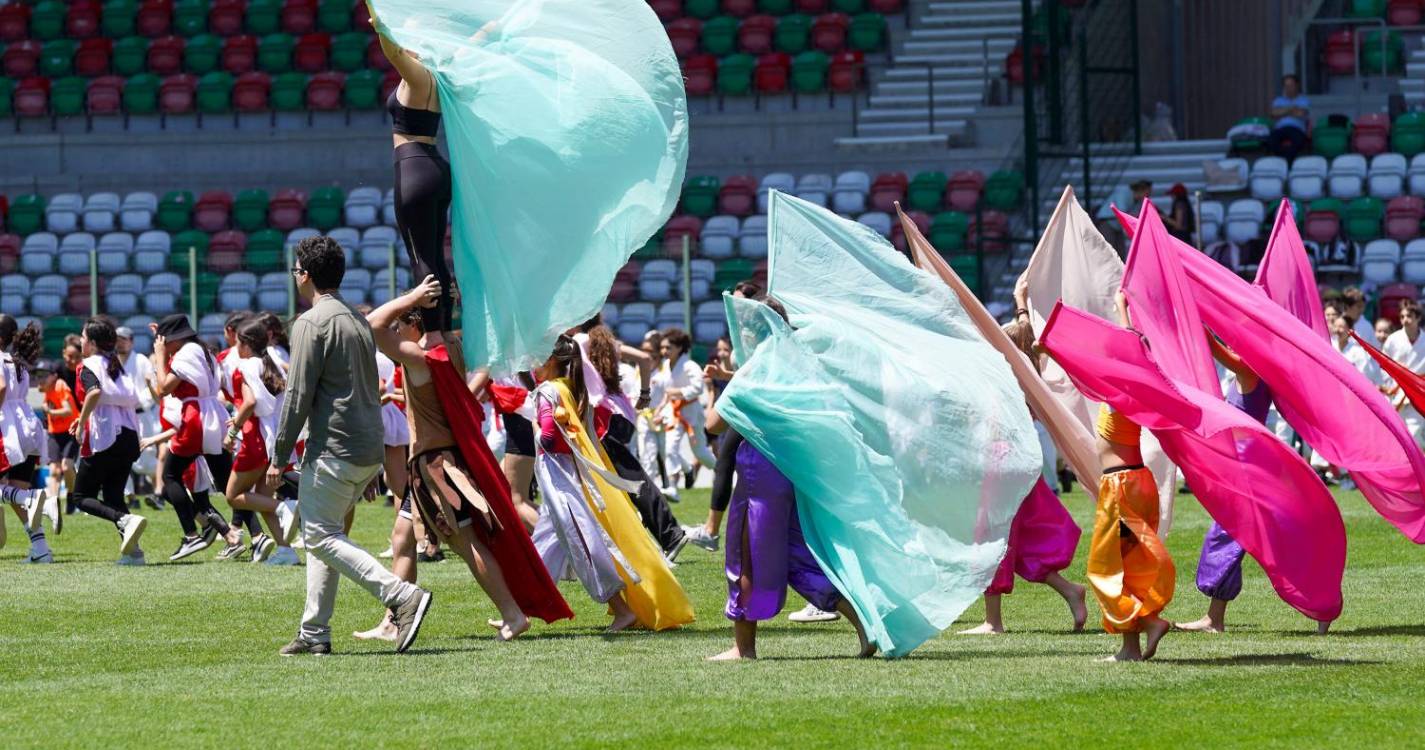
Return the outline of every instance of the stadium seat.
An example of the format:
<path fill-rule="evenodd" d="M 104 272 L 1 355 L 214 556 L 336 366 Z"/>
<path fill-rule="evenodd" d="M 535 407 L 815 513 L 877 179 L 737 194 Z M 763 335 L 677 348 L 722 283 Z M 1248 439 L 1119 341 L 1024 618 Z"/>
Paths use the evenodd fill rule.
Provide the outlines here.
<path fill-rule="evenodd" d="M 757 91 L 764 94 L 783 93 L 787 90 L 791 64 L 790 57 L 784 53 L 772 53 L 758 57 L 754 73 L 754 85 Z"/>
<path fill-rule="evenodd" d="M 1335 241 L 1340 234 L 1341 224 L 1341 218 L 1344 213 L 1344 207 L 1341 201 L 1335 198 L 1319 198 L 1310 203 L 1304 229 L 1305 236 L 1312 241 L 1323 244 Z"/>
<path fill-rule="evenodd" d="M 1217 242 L 1221 239 L 1221 229 L 1225 219 L 1225 208 L 1222 203 L 1215 201 L 1205 201 L 1200 204 L 1198 228 L 1201 241 L 1204 246 Z M 1304 218 L 1304 214 L 1298 213 L 1297 217 L 1299 221 Z"/>
<path fill-rule="evenodd" d="M 258 283 L 257 276 L 251 272 L 239 271 L 225 275 L 219 285 L 218 294 L 218 305 L 223 310 L 243 310 L 250 309 L 253 305 L 253 297 L 257 290 Z"/>
<path fill-rule="evenodd" d="M 703 225 L 699 239 L 700 253 L 703 257 L 719 260 L 734 257 L 736 240 L 740 230 L 740 223 L 738 217 L 730 215 L 718 215 L 711 218 Z"/>
<path fill-rule="evenodd" d="M 0 277 L 0 313 L 17 317 L 25 314 L 28 307 L 27 301 L 31 294 L 31 283 L 28 276 L 8 272 Z"/>
<path fill-rule="evenodd" d="M 271 85 L 271 79 L 267 74 L 259 72 L 248 72 L 239 76 L 234 83 L 232 95 L 233 108 L 240 112 L 249 112 L 266 111 L 268 107 L 268 98 Z"/>
<path fill-rule="evenodd" d="M 760 55 L 772 52 L 774 48 L 773 40 L 776 30 L 776 19 L 770 16 L 762 15 L 753 15 L 742 20 L 738 26 L 738 36 L 737 43 L 740 50 L 746 53 L 754 55 Z"/>
<path fill-rule="evenodd" d="M 642 264 L 635 260 L 631 260 L 618 271 L 612 284 L 608 298 L 610 302 L 625 303 L 634 301 L 638 295 L 636 287 Z M 612 328 L 616 328 L 617 320 L 606 317 L 606 323 Z"/>
<path fill-rule="evenodd" d="M 62 193 L 52 197 L 45 206 L 45 222 L 49 231 L 63 235 L 77 230 L 83 208 L 83 196 L 77 193 Z"/>
<path fill-rule="evenodd" d="M 117 231 L 107 233 L 100 237 L 97 248 L 97 269 L 100 274 L 107 276 L 124 273 L 128 271 L 135 244 L 134 237 L 130 233 Z"/>
<path fill-rule="evenodd" d="M 711 260 L 704 258 L 696 258 L 689 263 L 689 290 L 691 300 L 696 302 L 708 299 L 712 293 L 712 287 L 715 277 L 715 265 Z"/>
<path fill-rule="evenodd" d="M 908 190 L 907 202 L 910 209 L 925 212 L 938 211 L 945 201 L 948 180 L 943 172 L 934 171 L 917 173 L 911 181 Z M 975 193 L 976 203 L 978 200 L 979 192 L 977 184 Z M 957 210 L 966 210 L 956 206 L 951 206 Z"/>
<path fill-rule="evenodd" d="M 232 206 L 232 220 L 235 227 L 245 232 L 253 232 L 266 227 L 267 219 L 269 196 L 265 190 L 257 189 L 241 190 L 235 197 Z"/>
<path fill-rule="evenodd" d="M 223 49 L 223 40 L 212 34 L 201 34 L 188 39 L 184 51 L 184 66 L 186 71 L 200 76 L 214 71 L 219 68 Z"/>
<path fill-rule="evenodd" d="M 908 180 L 904 173 L 896 172 L 879 174 L 871 185 L 869 193 L 869 203 L 872 210 L 887 213 L 895 212 L 894 204 L 898 202 L 905 202 L 908 188 Z"/>
<path fill-rule="evenodd" d="M 60 116 L 70 116 L 83 114 L 84 110 L 85 92 L 87 84 L 84 78 L 73 76 L 66 76 L 52 81 L 50 95 L 50 108 L 53 115 Z"/>
<path fill-rule="evenodd" d="M 171 246 L 171 237 L 168 232 L 161 230 L 152 230 L 141 233 L 136 240 L 132 261 L 133 269 L 136 273 L 151 274 L 159 272 L 166 268 Z"/>
<path fill-rule="evenodd" d="M 38 72 L 41 50 L 40 44 L 31 40 L 25 40 L 5 46 L 3 51 L 0 55 L 0 65 L 3 69 L 4 75 L 11 78 L 21 78 L 34 75 Z"/>
<path fill-rule="evenodd" d="M 992 174 L 985 183 L 984 194 L 985 203 L 989 208 L 1000 211 L 1011 211 L 1019 206 L 1025 186 L 1024 174 L 1014 170 L 1001 170 Z"/>
<path fill-rule="evenodd" d="M 1325 156 L 1299 156 L 1291 165 L 1288 178 L 1289 193 L 1295 200 L 1312 201 L 1324 196 L 1326 183 L 1329 173 L 1329 168 Z"/>
<path fill-rule="evenodd" d="M 781 17 L 777 21 L 774 37 L 774 46 L 776 50 L 794 55 L 806 51 L 810 46 L 810 36 L 813 25 L 811 17 L 801 14 L 792 14 Z"/>
<path fill-rule="evenodd" d="M 32 282 L 30 300 L 30 313 L 37 316 L 46 317 L 58 316 L 62 314 L 68 296 L 69 282 L 65 277 L 51 274 L 39 277 Z M 55 321 L 51 321 L 49 328 L 56 328 Z"/>
<path fill-rule="evenodd" d="M 943 205 L 948 208 L 968 214 L 974 212 L 987 183 L 983 174 L 976 170 L 964 170 L 956 173 L 943 183 Z M 941 202 L 924 203 L 932 198 L 935 184 L 944 178 L 943 173 L 932 173 L 931 181 L 921 187 L 926 193 L 920 197 L 922 204 L 917 204 L 915 195 L 916 185 L 912 182 L 909 189 L 908 202 L 911 208 L 928 212 L 938 210 Z"/>
<path fill-rule="evenodd" d="M 719 193 L 721 185 L 719 180 L 716 176 L 696 175 L 687 177 L 683 188 L 681 205 L 684 212 L 702 218 L 710 217 L 717 212 Z"/>
<path fill-rule="evenodd" d="M 1382 201 L 1377 197 L 1363 196 L 1350 201 L 1346 206 L 1344 220 L 1346 236 L 1357 242 L 1367 242 L 1381 237 L 1384 208 Z"/>
<path fill-rule="evenodd" d="M 176 233 L 172 238 L 171 250 L 168 256 L 168 269 L 182 273 L 186 277 L 191 264 L 195 263 L 199 269 L 206 268 L 210 244 L 210 235 L 197 229 Z"/>
<path fill-rule="evenodd" d="M 108 283 L 107 278 L 102 276 L 97 279 L 98 285 L 98 290 L 91 289 L 91 278 L 87 273 L 71 279 L 65 302 L 66 311 L 73 316 L 88 317 L 94 310 L 94 298 L 97 290 L 97 295 L 102 298 Z"/>
<path fill-rule="evenodd" d="M 124 76 L 131 76 L 139 74 L 146 70 L 149 40 L 136 36 L 130 36 L 119 39 L 115 42 L 111 59 L 111 66 L 116 74 Z"/>
<path fill-rule="evenodd" d="M 109 71 L 114 44 L 113 40 L 105 38 L 89 38 L 80 43 L 75 53 L 73 61 L 75 73 L 82 76 L 91 77 L 101 75 Z"/>
<path fill-rule="evenodd" d="M 7 222 L 9 229 L 19 235 L 28 235 L 41 230 L 44 224 L 44 215 L 46 204 L 45 198 L 38 194 L 25 194 L 16 197 L 11 204 Z"/>
<path fill-rule="evenodd" d="M 323 231 L 330 230 L 340 224 L 345 197 L 343 191 L 339 188 L 331 186 L 318 188 L 312 191 L 307 206 L 307 220 L 310 225 Z"/>
<path fill-rule="evenodd" d="M 330 51 L 332 68 L 348 72 L 359 70 L 365 67 L 368 46 L 371 40 L 367 34 L 360 32 L 346 32 L 339 34 L 332 39 Z"/>
<path fill-rule="evenodd" d="M 681 301 L 671 300 L 658 306 L 655 321 L 658 328 L 665 329 L 672 327 L 685 328 L 684 305 Z"/>
<path fill-rule="evenodd" d="M 846 47 L 847 37 L 851 22 L 850 16 L 840 13 L 827 13 L 816 18 L 812 25 L 810 43 L 812 47 L 827 53 L 837 52 Z"/>
<path fill-rule="evenodd" d="M 7 274 L 15 273 L 19 267 L 19 257 L 22 240 L 17 234 L 0 233 L 0 278 Z"/>
<path fill-rule="evenodd" d="M 1312 147 L 1315 154 L 1328 158 L 1333 158 L 1347 152 L 1350 142 L 1352 126 L 1349 119 L 1341 115 L 1331 115 L 1317 120 L 1311 132 Z"/>
<path fill-rule="evenodd" d="M 1406 157 L 1410 158 L 1425 151 L 1425 113 L 1417 112 L 1406 112 L 1397 117 L 1391 126 L 1390 145 L 1390 150 L 1402 154 Z"/>
<path fill-rule="evenodd" d="M 834 55 L 831 59 L 828 71 L 828 85 L 831 90 L 838 93 L 849 93 L 858 90 L 862 85 L 865 70 L 864 53 L 860 51 L 844 51 Z"/>
<path fill-rule="evenodd" d="M 172 6 L 168 0 L 145 0 L 139 5 L 135 21 L 135 29 L 138 34 L 151 38 L 161 37 L 169 34 L 171 27 L 171 16 Z"/>
<path fill-rule="evenodd" d="M 1389 145 L 1390 120 L 1387 114 L 1376 112 L 1361 115 L 1354 123 L 1351 140 L 1353 150 L 1359 154 L 1369 157 L 1386 151 Z"/>
<path fill-rule="evenodd" d="M 244 257 L 244 264 L 247 269 L 257 273 L 280 271 L 286 269 L 285 260 L 284 237 L 281 231 L 274 229 L 260 229 L 247 236 Z"/>
<path fill-rule="evenodd" d="M 182 280 L 177 274 L 166 272 L 153 275 L 146 280 L 142 297 L 142 305 L 144 312 L 157 317 L 170 314 L 177 311 L 178 303 L 182 293 Z"/>
<path fill-rule="evenodd" d="M 1388 239 L 1377 239 L 1366 243 L 1360 254 L 1359 264 L 1362 283 L 1374 286 L 1381 286 L 1396 282 L 1403 252 L 1398 242 Z"/>
<path fill-rule="evenodd" d="M 228 228 L 233 204 L 233 197 L 225 191 L 215 190 L 203 193 L 195 204 L 192 216 L 193 225 L 197 228 L 209 233 L 221 231 Z"/>
<path fill-rule="evenodd" d="M 380 107 L 383 101 L 380 96 L 383 75 L 380 71 L 364 69 L 346 75 L 342 85 L 342 102 L 345 107 L 352 109 L 374 109 Z"/>
<path fill-rule="evenodd" d="M 108 38 L 118 39 L 135 34 L 137 30 L 136 24 L 138 7 L 134 0 L 108 0 L 102 4 L 100 25 L 101 33 Z"/>
<path fill-rule="evenodd" d="M 313 33 L 316 29 L 317 4 L 315 0 L 284 0 L 281 9 L 281 25 L 283 30 L 294 35 Z"/>
<path fill-rule="evenodd" d="M 322 0 L 318 3 L 317 16 L 317 26 L 318 30 L 329 33 L 339 33 L 348 31 L 352 25 L 352 3 L 348 0 Z"/>
<path fill-rule="evenodd" d="M 295 69 L 306 72 L 314 73 L 327 69 L 331 45 L 331 38 L 329 34 L 320 32 L 303 34 L 297 41 L 293 51 L 292 64 Z"/>
<path fill-rule="evenodd" d="M 76 41 L 68 39 L 57 39 L 46 42 L 42 47 L 39 65 L 39 73 L 51 79 L 69 75 L 73 70 L 73 60 L 77 47 Z"/>
<path fill-rule="evenodd" d="M 224 39 L 221 55 L 221 67 L 234 75 L 240 75 L 254 71 L 257 65 L 258 41 L 256 37 L 249 35 L 238 35 Z"/>
<path fill-rule="evenodd" d="M 1363 195 L 1368 171 L 1365 157 L 1359 154 L 1344 154 L 1332 160 L 1329 181 L 1328 180 L 1330 196 L 1346 200 Z"/>
<path fill-rule="evenodd" d="M 79 40 L 86 39 L 96 36 L 99 32 L 101 20 L 101 6 L 92 0 L 72 0 L 69 4 L 65 22 L 65 33 L 69 38 Z"/>
<path fill-rule="evenodd" d="M 739 18 L 745 18 L 751 15 L 757 11 L 757 4 L 756 0 L 721 0 L 721 12 L 727 15 Z"/>
<path fill-rule="evenodd" d="M 20 272 L 31 277 L 50 273 L 54 271 L 56 257 L 59 249 L 59 238 L 51 232 L 36 232 L 25 237 L 20 252 Z"/>
<path fill-rule="evenodd" d="M 1393 75 L 1399 73 L 1402 68 L 1404 45 L 1399 32 L 1371 29 L 1364 32 L 1360 46 L 1361 64 L 1360 72 L 1364 75 Z"/>
<path fill-rule="evenodd" d="M 969 217 L 958 211 L 945 211 L 935 215 L 932 220 L 929 233 L 927 238 L 933 247 L 943 255 L 947 256 L 964 248 L 969 225 Z"/>
<path fill-rule="evenodd" d="M 247 33 L 260 36 L 275 33 L 281 29 L 281 0 L 248 0 L 244 16 L 244 27 Z"/>
<path fill-rule="evenodd" d="M 827 82 L 827 74 L 829 67 L 829 58 L 825 53 L 815 50 L 809 50 L 798 55 L 793 59 L 791 75 L 792 89 L 799 93 L 818 93 L 825 90 Z"/>
<path fill-rule="evenodd" d="M 117 214 L 120 208 L 120 199 L 118 194 L 110 192 L 101 192 L 90 195 L 85 201 L 82 214 L 82 224 L 85 232 L 100 233 L 115 231 Z"/>
<path fill-rule="evenodd" d="M 700 19 L 705 20 L 709 19 L 717 15 L 721 10 L 719 0 L 684 0 L 684 13 L 689 16 Z"/>
<path fill-rule="evenodd" d="M 353 227 L 346 226 L 334 228 L 325 234 L 340 245 L 351 266 L 355 268 L 361 244 L 361 231 Z M 383 261 L 379 267 L 385 267 L 387 263 Z"/>
<path fill-rule="evenodd" d="M 175 36 L 166 36 L 151 40 L 147 49 L 147 69 L 156 75 L 165 76 L 179 73 L 183 68 L 183 55 L 185 42 L 182 38 Z"/>
<path fill-rule="evenodd" d="M 677 57 L 683 59 L 697 54 L 700 48 L 703 30 L 703 22 L 695 18 L 681 18 L 670 23 L 666 27 L 670 42 Z"/>
<path fill-rule="evenodd" d="M 701 30 L 701 47 L 704 52 L 721 57 L 732 53 L 736 50 L 738 33 L 738 23 L 736 19 L 728 16 L 719 16 L 703 23 Z"/>
<path fill-rule="evenodd" d="M 35 4 L 30 19 L 30 37 L 42 41 L 48 41 L 60 38 L 64 32 L 64 21 L 67 10 L 65 3 L 54 0 L 42 0 Z"/>
<path fill-rule="evenodd" d="M 744 95 L 751 92 L 754 73 L 756 66 L 756 60 L 749 55 L 741 54 L 736 54 L 720 59 L 717 76 L 717 85 L 719 93 L 727 95 Z"/>
<path fill-rule="evenodd" d="M 376 225 L 380 219 L 380 211 L 383 197 L 379 188 L 369 187 L 356 187 L 346 197 L 343 214 L 345 222 L 348 226 L 362 229 Z"/>
<path fill-rule="evenodd" d="M 1387 0 L 1347 0 L 1343 4 L 1345 8 L 1344 15 L 1348 18 L 1368 19 L 1375 20 L 1385 15 L 1388 4 Z"/>
<path fill-rule="evenodd" d="M 1398 153 L 1382 153 L 1371 159 L 1368 183 L 1368 191 L 1371 196 L 1386 200 L 1402 195 L 1405 191 L 1405 179 L 1407 171 L 1406 157 Z"/>
<path fill-rule="evenodd" d="M 797 181 L 795 192 L 796 197 L 822 207 L 826 207 L 834 187 L 833 179 L 830 174 L 818 173 L 803 174 Z"/>
<path fill-rule="evenodd" d="M 271 107 L 278 111 L 302 111 L 305 107 L 308 78 L 306 74 L 298 72 L 285 72 L 272 77 L 269 91 Z"/>
<path fill-rule="evenodd" d="M 195 199 L 193 193 L 188 191 L 170 191 L 164 195 L 158 206 L 157 214 L 159 227 L 171 233 L 180 232 L 189 228 Z"/>
<path fill-rule="evenodd" d="M 1399 276 L 1402 282 L 1418 285 L 1425 284 L 1425 238 L 1418 238 L 1408 242 L 1403 248 L 1399 270 Z"/>
<path fill-rule="evenodd" d="M 718 61 L 716 57 L 711 55 L 693 55 L 686 58 L 682 64 L 682 68 L 685 80 L 685 91 L 690 96 L 703 96 L 711 94 L 716 87 L 718 71 Z"/>
<path fill-rule="evenodd" d="M 775 172 L 765 175 L 760 181 L 757 192 L 758 213 L 766 214 L 768 210 L 769 191 L 774 190 L 790 194 L 794 193 L 796 186 L 796 179 L 792 174 L 781 172 Z"/>
<path fill-rule="evenodd" d="M 354 305 L 366 304 L 371 288 L 372 275 L 370 271 L 360 268 L 349 268 L 343 278 L 340 287 L 340 292 L 344 300 Z"/>
<path fill-rule="evenodd" d="M 97 241 L 94 235 L 87 232 L 75 232 L 64 236 L 61 241 L 57 256 L 57 272 L 66 276 L 89 275 L 91 263 L 94 253 L 97 248 Z"/>
<path fill-rule="evenodd" d="M 1386 16 L 1388 23 L 1393 26 L 1413 26 L 1420 25 L 1425 16 L 1425 4 L 1420 0 L 1389 0 L 1387 5 Z"/>
<path fill-rule="evenodd" d="M 389 226 L 379 225 L 368 228 L 362 235 L 360 246 L 360 266 L 370 269 L 389 269 L 393 253 L 398 259 L 404 250 L 395 228 Z"/>
<path fill-rule="evenodd" d="M 297 190 L 289 189 L 278 191 L 269 203 L 269 210 L 268 223 L 271 227 L 284 231 L 290 232 L 301 226 L 306 212 L 307 198 L 305 193 Z"/>
<path fill-rule="evenodd" d="M 621 308 L 617 332 L 620 339 L 624 341 L 635 342 L 640 342 L 646 333 L 654 327 L 656 312 L 651 304 L 644 302 L 637 302 L 628 304 Z"/>
<path fill-rule="evenodd" d="M 665 225 L 663 229 L 661 244 L 662 254 L 670 258 L 682 258 L 683 239 L 686 237 L 690 244 L 690 253 L 694 255 L 698 254 L 697 240 L 702 230 L 702 220 L 695 215 L 684 214 L 672 217 Z"/>
<path fill-rule="evenodd" d="M 211 33 L 224 37 L 229 37 L 243 33 L 243 17 L 245 6 L 244 0 L 213 0 L 209 7 L 207 22 L 208 29 Z"/>
<path fill-rule="evenodd" d="M 131 114 L 151 114 L 158 111 L 158 100 L 160 84 L 160 79 L 152 74 L 142 73 L 127 79 L 124 85 L 122 97 L 124 110 Z"/>
<path fill-rule="evenodd" d="M 1277 201 L 1284 195 L 1284 187 L 1289 171 L 1286 160 L 1279 157 L 1261 157 L 1251 166 L 1250 187 L 1252 197 L 1264 201 Z"/>
<path fill-rule="evenodd" d="M 1400 196 L 1389 201 L 1386 206 L 1384 230 L 1386 237 L 1403 242 L 1421 235 L 1421 221 L 1425 219 L 1425 199 L 1414 196 Z"/>
<path fill-rule="evenodd" d="M 649 0 L 649 4 L 661 22 L 666 24 L 676 20 L 683 16 L 683 5 L 682 0 Z"/>
<path fill-rule="evenodd" d="M 288 72 L 292 66 L 292 54 L 296 44 L 292 35 L 285 33 L 274 33 L 261 37 L 258 43 L 257 63 L 260 69 L 269 73 L 281 73 Z"/>
<path fill-rule="evenodd" d="M 225 71 L 213 71 L 204 75 L 199 79 L 197 87 L 197 108 L 199 112 L 207 114 L 215 114 L 228 112 L 231 108 L 234 83 L 233 76 Z"/>
<path fill-rule="evenodd" d="M 28 37 L 29 30 L 29 22 L 32 11 L 30 6 L 22 3 L 10 3 L 0 6 L 0 43 L 6 43 L 20 41 Z"/>
<path fill-rule="evenodd" d="M 341 108 L 345 76 L 339 72 L 329 71 L 313 75 L 309 80 L 306 92 L 306 104 L 308 109 L 323 111 L 337 110 Z"/>
<path fill-rule="evenodd" d="M 753 215 L 745 218 L 742 223 L 738 238 L 738 255 L 743 258 L 766 258 L 768 253 L 767 232 L 767 217 L 763 215 Z"/>
<path fill-rule="evenodd" d="M 1228 207 L 1225 219 L 1225 231 L 1227 240 L 1240 245 L 1259 238 L 1265 217 L 1265 207 L 1261 201 L 1251 198 L 1233 201 Z"/>
<path fill-rule="evenodd" d="M 643 265 L 638 284 L 640 298 L 647 301 L 656 302 L 662 302 L 671 299 L 674 295 L 674 286 L 677 282 L 679 277 L 678 265 L 674 261 L 666 259 L 653 259 Z"/>
<path fill-rule="evenodd" d="M 840 214 L 849 215 L 858 215 L 866 211 L 867 199 L 870 190 L 871 178 L 867 173 L 860 171 L 850 171 L 839 174 L 836 178 L 832 196 L 832 209 Z"/>
<path fill-rule="evenodd" d="M 929 234 L 931 219 L 925 212 L 914 210 L 906 211 L 906 215 L 923 235 Z M 893 246 L 902 252 L 906 252 L 907 243 L 901 221 L 892 221 L 890 239 Z"/>

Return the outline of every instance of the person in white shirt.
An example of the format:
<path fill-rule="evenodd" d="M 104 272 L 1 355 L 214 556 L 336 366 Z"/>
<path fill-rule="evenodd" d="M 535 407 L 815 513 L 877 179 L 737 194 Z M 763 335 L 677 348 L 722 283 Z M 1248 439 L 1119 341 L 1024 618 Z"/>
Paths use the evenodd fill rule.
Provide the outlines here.
<path fill-rule="evenodd" d="M 1421 338 L 1421 306 L 1413 300 L 1406 300 L 1401 305 L 1399 314 L 1402 327 L 1386 339 L 1382 350 L 1390 357 L 1412 371 L 1418 373 L 1425 373 L 1425 338 Z M 1399 411 L 1411 435 L 1421 447 L 1425 449 L 1425 419 L 1405 398 L 1392 379 L 1387 378 L 1385 384 L 1392 401 Z"/>
<path fill-rule="evenodd" d="M 1366 306 L 1366 296 L 1359 288 L 1352 286 L 1343 290 L 1342 294 L 1343 314 L 1351 323 L 1351 328 L 1366 342 L 1377 347 L 1381 346 L 1381 341 L 1377 340 L 1374 328 L 1365 314 Z"/>
<path fill-rule="evenodd" d="M 1377 362 L 1350 335 L 1353 329 L 1348 325 L 1346 315 L 1335 320 L 1330 332 L 1333 345 L 1351 364 L 1375 386 L 1380 387 L 1383 383 L 1385 377 Z M 1356 329 L 1357 333 L 1369 343 L 1375 335 L 1373 330 L 1371 337 L 1367 338 Z"/>
<path fill-rule="evenodd" d="M 676 494 L 682 483 L 683 477 L 694 472 L 698 463 L 709 470 L 715 466 L 716 459 L 709 447 L 705 430 L 705 413 L 701 400 L 705 387 L 703 369 L 690 359 L 691 337 L 679 328 L 669 328 L 663 332 L 661 350 L 664 360 L 662 378 L 665 391 L 663 403 L 654 412 L 665 428 L 666 462 L 670 494 Z"/>
<path fill-rule="evenodd" d="M 1375 340 L 1382 346 L 1385 340 L 1393 333 L 1397 330 L 1395 322 L 1388 318 L 1382 317 L 1377 320 L 1374 327 Z"/>
<path fill-rule="evenodd" d="M 140 440 L 160 432 L 152 389 L 153 379 L 153 368 L 149 357 L 134 350 L 133 333 L 130 327 L 122 326 L 116 329 L 116 352 L 121 361 L 122 368 L 134 385 L 139 400 L 135 408 Z M 126 486 L 126 494 L 130 509 L 138 506 L 135 496 L 143 493 L 136 492 L 135 478 L 141 475 L 152 479 L 157 467 L 156 463 L 152 467 L 135 462 L 133 472 Z M 152 491 L 146 496 L 150 507 L 157 507 Z"/>
<path fill-rule="evenodd" d="M 635 437 L 635 453 L 648 476 L 656 479 L 662 477 L 661 460 L 663 449 L 663 435 L 661 429 L 654 418 L 654 410 L 650 407 L 662 404 L 665 396 L 661 347 L 662 339 L 659 331 L 653 330 L 646 333 L 640 348 L 652 359 L 651 367 L 652 371 L 649 381 L 649 406 L 639 410 Z"/>

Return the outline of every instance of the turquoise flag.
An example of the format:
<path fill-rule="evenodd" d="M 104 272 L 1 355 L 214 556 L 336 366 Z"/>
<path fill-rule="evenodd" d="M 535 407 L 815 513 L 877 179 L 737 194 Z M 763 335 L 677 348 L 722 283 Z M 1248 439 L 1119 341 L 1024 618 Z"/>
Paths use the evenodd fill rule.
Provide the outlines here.
<path fill-rule="evenodd" d="M 809 548 L 860 617 L 869 636 L 887 656 L 903 656 L 950 625 L 986 588 L 1004 554 L 1011 520 L 1041 471 L 1040 447 L 1023 396 L 1005 359 L 980 336 L 944 282 L 914 267 L 873 230 L 801 200 L 773 192 L 769 215 L 770 293 L 789 311 L 790 325 L 760 303 L 725 296 L 739 369 L 717 402 L 718 412 L 778 467 L 797 487 L 799 516 Z"/>
<path fill-rule="evenodd" d="M 452 236 L 456 278 L 461 292 L 465 355 L 470 366 L 490 365 L 497 374 L 542 364 L 560 333 L 599 312 L 619 269 L 666 221 L 679 199 L 687 156 L 687 112 L 681 72 L 662 25 L 644 0 L 372 0 L 379 29 L 396 44 L 417 54 L 437 81 L 453 178 Z"/>

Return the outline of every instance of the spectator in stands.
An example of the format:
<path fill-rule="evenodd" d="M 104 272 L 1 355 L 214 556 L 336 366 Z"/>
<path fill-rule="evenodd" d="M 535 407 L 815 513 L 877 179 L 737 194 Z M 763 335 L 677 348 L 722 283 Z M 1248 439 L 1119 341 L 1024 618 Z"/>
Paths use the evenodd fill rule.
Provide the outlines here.
<path fill-rule="evenodd" d="M 1136 213 L 1141 207 L 1144 201 L 1151 197 L 1152 183 L 1146 180 L 1139 180 L 1130 184 L 1131 194 L 1130 212 Z"/>
<path fill-rule="evenodd" d="M 1375 340 L 1379 342 L 1382 346 L 1387 338 L 1397 330 L 1395 323 L 1390 318 L 1382 317 L 1376 321 L 1374 329 Z"/>
<path fill-rule="evenodd" d="M 1288 160 L 1292 159 L 1305 148 L 1307 141 L 1307 125 L 1310 114 L 1310 104 L 1308 99 L 1300 90 L 1300 81 L 1296 75 L 1288 74 L 1282 78 L 1282 93 L 1273 100 L 1270 113 L 1275 122 L 1268 140 L 1268 147 L 1271 152 Z"/>
<path fill-rule="evenodd" d="M 1342 312 L 1350 326 L 1363 340 L 1378 347 L 1381 343 L 1376 340 L 1375 331 L 1369 320 L 1365 318 L 1366 302 L 1366 297 L 1362 290 L 1354 286 L 1348 286 L 1341 292 L 1344 305 Z"/>
<path fill-rule="evenodd" d="M 1333 240 L 1319 244 L 1316 253 L 1316 268 L 1322 273 L 1342 273 L 1349 269 L 1353 271 L 1358 268 L 1359 245 L 1341 233 Z"/>
<path fill-rule="evenodd" d="M 1193 238 L 1196 227 L 1194 211 L 1188 197 L 1188 191 L 1182 183 L 1175 183 L 1168 192 L 1173 199 L 1172 207 L 1169 213 L 1162 218 L 1170 235 L 1189 244 L 1193 243 Z"/>
<path fill-rule="evenodd" d="M 1413 372 L 1418 373 L 1425 372 L 1425 338 L 1421 337 L 1422 310 L 1420 304 L 1412 299 L 1401 302 L 1400 313 L 1401 329 L 1393 333 L 1384 341 L 1383 352 Z M 1416 444 L 1425 447 L 1425 419 L 1405 398 L 1393 381 L 1388 379 L 1385 383 L 1394 405 L 1400 410 L 1401 416 Z"/>

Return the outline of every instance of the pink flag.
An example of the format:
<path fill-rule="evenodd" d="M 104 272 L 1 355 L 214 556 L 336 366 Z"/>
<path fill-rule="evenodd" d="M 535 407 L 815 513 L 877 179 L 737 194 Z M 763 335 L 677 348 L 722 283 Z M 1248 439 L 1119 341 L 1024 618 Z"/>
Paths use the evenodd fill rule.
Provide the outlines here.
<path fill-rule="evenodd" d="M 1265 291 L 1268 297 L 1316 332 L 1324 340 L 1329 340 L 1330 335 L 1325 322 L 1323 306 L 1310 261 L 1295 222 L 1289 201 L 1283 199 L 1254 283 Z"/>
<path fill-rule="evenodd" d="M 1174 239 L 1173 243 L 1201 319 L 1271 388 L 1277 410 L 1326 461 L 1346 469 L 1375 510 L 1417 544 L 1425 541 L 1425 457 L 1386 398 L 1321 336 L 1269 298 L 1263 289 L 1250 284 L 1194 248 Z M 1120 213 L 1120 222 L 1132 233 L 1138 220 Z"/>

